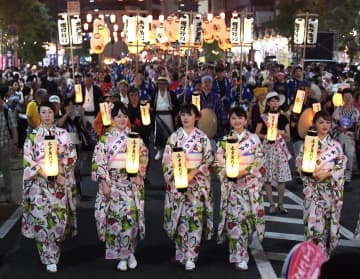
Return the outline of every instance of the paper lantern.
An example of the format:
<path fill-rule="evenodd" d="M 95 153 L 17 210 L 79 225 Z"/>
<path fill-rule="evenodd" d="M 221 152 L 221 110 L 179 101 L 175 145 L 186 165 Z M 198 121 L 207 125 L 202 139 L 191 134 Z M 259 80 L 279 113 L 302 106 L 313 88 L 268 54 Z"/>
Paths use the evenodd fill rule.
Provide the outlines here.
<path fill-rule="evenodd" d="M 253 40 L 253 24 L 254 18 L 252 17 L 245 17 L 243 21 L 243 43 L 247 44 L 251 44 Z"/>
<path fill-rule="evenodd" d="M 294 34 L 294 44 L 299 45 L 303 44 L 305 40 L 305 19 L 303 18 L 297 18 L 295 19 Z"/>
<path fill-rule="evenodd" d="M 332 98 L 333 105 L 336 107 L 343 106 L 343 98 L 341 93 L 335 93 Z"/>
<path fill-rule="evenodd" d="M 318 146 L 319 138 L 318 140 L 317 131 L 315 130 L 309 129 L 307 134 L 305 137 L 304 147 L 304 151 L 302 165 L 302 172 L 304 175 L 311 176 L 315 170 L 317 158 Z"/>
<path fill-rule="evenodd" d="M 196 106 L 199 112 L 200 112 L 201 108 L 200 96 L 200 92 L 196 91 L 194 91 L 192 95 L 192 104 Z"/>
<path fill-rule="evenodd" d="M 315 113 L 319 111 L 321 111 L 321 103 L 313 103 L 312 108 L 313 106 L 313 112 Z"/>
<path fill-rule="evenodd" d="M 269 143 L 273 143 L 276 141 L 277 135 L 277 128 L 279 113 L 268 113 L 267 132 L 267 140 Z"/>
<path fill-rule="evenodd" d="M 45 162 L 44 170 L 47 176 L 49 177 L 53 177 L 58 175 L 58 162 L 57 147 L 57 143 L 54 136 L 45 136 L 44 150 L 45 154 L 44 158 Z"/>
<path fill-rule="evenodd" d="M 102 120 L 104 126 L 110 126 L 111 124 L 111 111 L 110 104 L 106 102 L 99 104 L 100 108 L 100 109 Z"/>
<path fill-rule="evenodd" d="M 239 174 L 239 159 L 238 142 L 236 137 L 229 137 L 227 138 L 226 147 L 226 174 L 228 178 L 233 179 L 237 178 Z"/>
<path fill-rule="evenodd" d="M 144 103 L 141 103 L 140 105 L 140 109 L 142 124 L 145 126 L 147 126 L 151 124 L 150 109 L 150 103 L 148 102 Z"/>
<path fill-rule="evenodd" d="M 295 101 L 293 109 L 294 114 L 295 113 L 301 113 L 302 108 L 305 96 L 305 91 L 303 90 L 297 90 Z"/>
<path fill-rule="evenodd" d="M 182 190 L 186 189 L 188 186 L 188 180 L 186 163 L 186 159 L 185 154 L 182 148 L 180 147 L 174 147 L 172 150 L 172 160 L 174 176 L 175 186 L 177 189 Z"/>
<path fill-rule="evenodd" d="M 78 104 L 83 102 L 83 97 L 81 84 L 76 84 L 74 85 L 75 95 L 75 103 Z"/>
<path fill-rule="evenodd" d="M 127 143 L 126 167 L 126 169 L 127 173 L 131 176 L 136 176 L 138 172 L 139 168 L 139 163 L 140 143 L 140 136 L 138 133 L 132 132 L 128 134 Z"/>

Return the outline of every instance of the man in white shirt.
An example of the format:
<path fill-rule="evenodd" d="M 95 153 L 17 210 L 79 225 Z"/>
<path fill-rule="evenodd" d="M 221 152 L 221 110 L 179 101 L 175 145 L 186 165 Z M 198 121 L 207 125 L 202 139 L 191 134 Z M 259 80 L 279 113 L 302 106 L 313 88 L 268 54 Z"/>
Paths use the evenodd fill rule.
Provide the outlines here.
<path fill-rule="evenodd" d="M 85 115 L 86 120 L 93 126 L 94 121 L 96 116 L 100 109 L 99 106 L 100 101 L 101 103 L 102 97 L 102 93 L 101 89 L 97 86 L 93 84 L 93 78 L 92 74 L 87 73 L 85 77 L 84 82 L 84 86 L 82 86 L 83 101 L 82 105 L 84 109 Z"/>

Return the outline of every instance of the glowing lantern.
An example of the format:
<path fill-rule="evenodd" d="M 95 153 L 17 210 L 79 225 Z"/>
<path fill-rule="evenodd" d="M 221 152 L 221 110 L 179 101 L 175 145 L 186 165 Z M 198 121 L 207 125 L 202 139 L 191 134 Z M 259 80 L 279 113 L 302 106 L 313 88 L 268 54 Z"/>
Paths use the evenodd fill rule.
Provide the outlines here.
<path fill-rule="evenodd" d="M 140 104 L 140 108 L 142 124 L 145 126 L 147 126 L 151 124 L 150 111 L 150 103 L 148 102 L 144 103 L 142 103 Z"/>
<path fill-rule="evenodd" d="M 279 114 L 277 113 L 268 113 L 267 130 L 267 140 L 269 143 L 273 143 L 276 141 L 277 135 L 277 127 Z"/>
<path fill-rule="evenodd" d="M 332 98 L 333 105 L 336 107 L 342 106 L 343 104 L 343 98 L 341 93 L 335 93 Z"/>
<path fill-rule="evenodd" d="M 301 113 L 302 108 L 305 96 L 305 91 L 303 90 L 297 90 L 295 101 L 293 109 L 294 114 L 295 113 Z"/>
<path fill-rule="evenodd" d="M 57 147 L 57 143 L 54 136 L 45 136 L 45 140 L 44 147 L 45 154 L 44 158 L 45 162 L 45 167 L 44 165 L 46 175 L 49 177 L 53 177 L 58 175 L 58 162 Z"/>
<path fill-rule="evenodd" d="M 174 147 L 172 151 L 172 160 L 174 175 L 175 187 L 179 190 L 183 190 L 187 188 L 188 186 L 188 180 L 186 163 L 186 159 L 185 154 L 182 148 L 180 147 Z"/>
<path fill-rule="evenodd" d="M 311 176 L 315 170 L 317 158 L 318 144 L 319 140 L 318 139 L 317 132 L 318 131 L 309 129 L 307 134 L 305 137 L 304 147 L 304 151 L 302 165 L 302 171 L 304 175 Z"/>
<path fill-rule="evenodd" d="M 200 96 L 200 92 L 196 91 L 194 91 L 192 95 L 192 104 L 196 106 L 199 111 L 201 110 Z"/>
<path fill-rule="evenodd" d="M 321 111 L 321 103 L 313 103 L 312 107 L 313 105 L 313 112 L 315 113 L 319 111 Z"/>
<path fill-rule="evenodd" d="M 138 172 L 139 168 L 139 163 L 140 143 L 140 136 L 138 133 L 132 132 L 128 134 L 127 143 L 126 167 L 126 169 L 127 173 L 131 176 L 135 176 Z"/>
<path fill-rule="evenodd" d="M 99 104 L 100 108 L 101 115 L 103 124 L 105 126 L 110 126 L 111 124 L 111 113 L 110 104 L 106 102 L 105 103 L 101 103 Z"/>
<path fill-rule="evenodd" d="M 81 84 L 76 84 L 74 85 L 75 95 L 75 103 L 78 104 L 83 102 L 83 97 Z"/>
<path fill-rule="evenodd" d="M 226 174 L 228 178 L 233 179 L 238 177 L 239 173 L 239 159 L 238 142 L 236 137 L 228 137 L 226 144 Z"/>

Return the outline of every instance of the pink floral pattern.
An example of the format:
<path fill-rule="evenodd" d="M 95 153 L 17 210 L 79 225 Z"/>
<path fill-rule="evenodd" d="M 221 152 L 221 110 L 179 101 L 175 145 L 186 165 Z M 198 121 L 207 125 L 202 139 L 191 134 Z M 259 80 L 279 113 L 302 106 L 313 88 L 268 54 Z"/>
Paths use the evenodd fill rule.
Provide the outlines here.
<path fill-rule="evenodd" d="M 140 165 L 138 175 L 130 180 L 125 169 L 118 169 L 110 168 L 110 159 L 113 155 L 114 150 L 126 153 L 126 144 L 123 143 L 127 140 L 128 129 L 123 133 L 114 128 L 103 135 L 95 147 L 92 162 L 92 176 L 93 180 L 98 181 L 102 179 L 107 182 L 111 189 L 110 198 L 107 200 L 101 190 L 98 191 L 95 204 L 95 214 L 98 236 L 101 241 L 105 241 L 106 245 L 105 259 L 128 259 L 130 254 L 134 254 L 137 245 L 138 237 L 142 240 L 145 236 L 144 197 L 144 179 L 148 162 L 148 150 L 141 139 L 140 152 Z"/>
<path fill-rule="evenodd" d="M 24 158 L 23 197 L 22 206 L 23 204 L 22 234 L 26 237 L 34 239 L 40 255 L 41 262 L 44 264 L 58 263 L 60 254 L 59 242 L 63 241 L 67 235 L 73 236 L 77 234 L 76 203 L 76 190 L 74 172 L 74 168 L 77 157 L 75 148 L 66 130 L 53 126 L 48 132 L 43 125 L 29 135 L 24 144 Z M 57 143 L 58 149 L 59 174 L 53 181 L 44 179 L 39 173 L 41 170 L 41 161 L 44 157 L 44 136 L 50 133 L 54 136 Z"/>
<path fill-rule="evenodd" d="M 181 127 L 169 137 L 164 151 L 162 163 L 164 178 L 167 185 L 165 196 L 165 203 L 164 228 L 171 239 L 175 241 L 176 251 L 176 260 L 184 263 L 188 260 L 196 261 L 200 251 L 200 243 L 203 234 L 206 239 L 211 239 L 213 228 L 213 197 L 210 186 L 210 175 L 209 168 L 213 161 L 213 157 L 210 142 L 207 136 L 200 130 L 196 128 L 194 140 L 186 141 L 192 146 L 195 139 L 196 143 L 193 147 L 191 151 L 202 153 L 202 160 L 199 168 L 199 172 L 190 183 L 185 193 L 178 192 L 175 186 L 171 159 L 173 147 L 180 146 L 186 136 Z M 186 144 L 183 148 L 186 150 Z"/>
<path fill-rule="evenodd" d="M 328 135 L 321 143 L 319 148 L 317 165 L 323 164 L 320 154 L 324 154 L 328 149 L 332 149 L 334 159 L 329 163 L 331 173 L 330 177 L 321 182 L 314 181 L 313 177 L 307 176 L 303 176 L 304 188 L 303 192 L 304 198 L 304 211 L 303 213 L 305 240 L 311 240 L 320 247 L 324 254 L 328 257 L 335 248 L 340 237 L 340 218 L 343 201 L 343 187 L 345 178 L 346 158 L 340 145 L 337 141 L 334 140 Z M 303 153 L 303 146 L 296 160 L 297 169 L 301 168 Z"/>
<path fill-rule="evenodd" d="M 264 238 L 265 224 L 265 213 L 263 203 L 263 197 L 261 192 L 263 181 L 261 172 L 264 164 L 264 154 L 262 150 L 262 146 L 258 136 L 245 130 L 239 139 L 239 144 L 252 137 L 253 141 L 250 151 L 254 158 L 254 162 L 247 167 L 248 174 L 234 181 L 230 181 L 226 175 L 226 159 L 225 152 L 226 140 L 218 141 L 215 159 L 216 170 L 221 183 L 220 217 L 218 231 L 218 242 L 222 243 L 226 237 L 229 241 L 229 259 L 230 263 L 235 263 L 243 261 L 248 262 L 249 258 L 248 251 L 249 237 L 256 231 L 260 240 Z"/>

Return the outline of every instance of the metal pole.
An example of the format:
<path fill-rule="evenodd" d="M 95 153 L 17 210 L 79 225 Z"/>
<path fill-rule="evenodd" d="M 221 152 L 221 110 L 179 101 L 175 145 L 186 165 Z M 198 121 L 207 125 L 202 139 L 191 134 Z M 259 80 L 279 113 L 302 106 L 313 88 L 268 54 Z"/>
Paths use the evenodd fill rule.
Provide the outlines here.
<path fill-rule="evenodd" d="M 71 26 L 71 22 L 69 14 L 66 14 L 66 16 L 69 28 L 68 27 L 69 33 L 70 50 L 70 56 L 72 68 L 72 76 L 74 79 L 75 75 L 74 65 L 73 52 L 73 42 Z"/>

